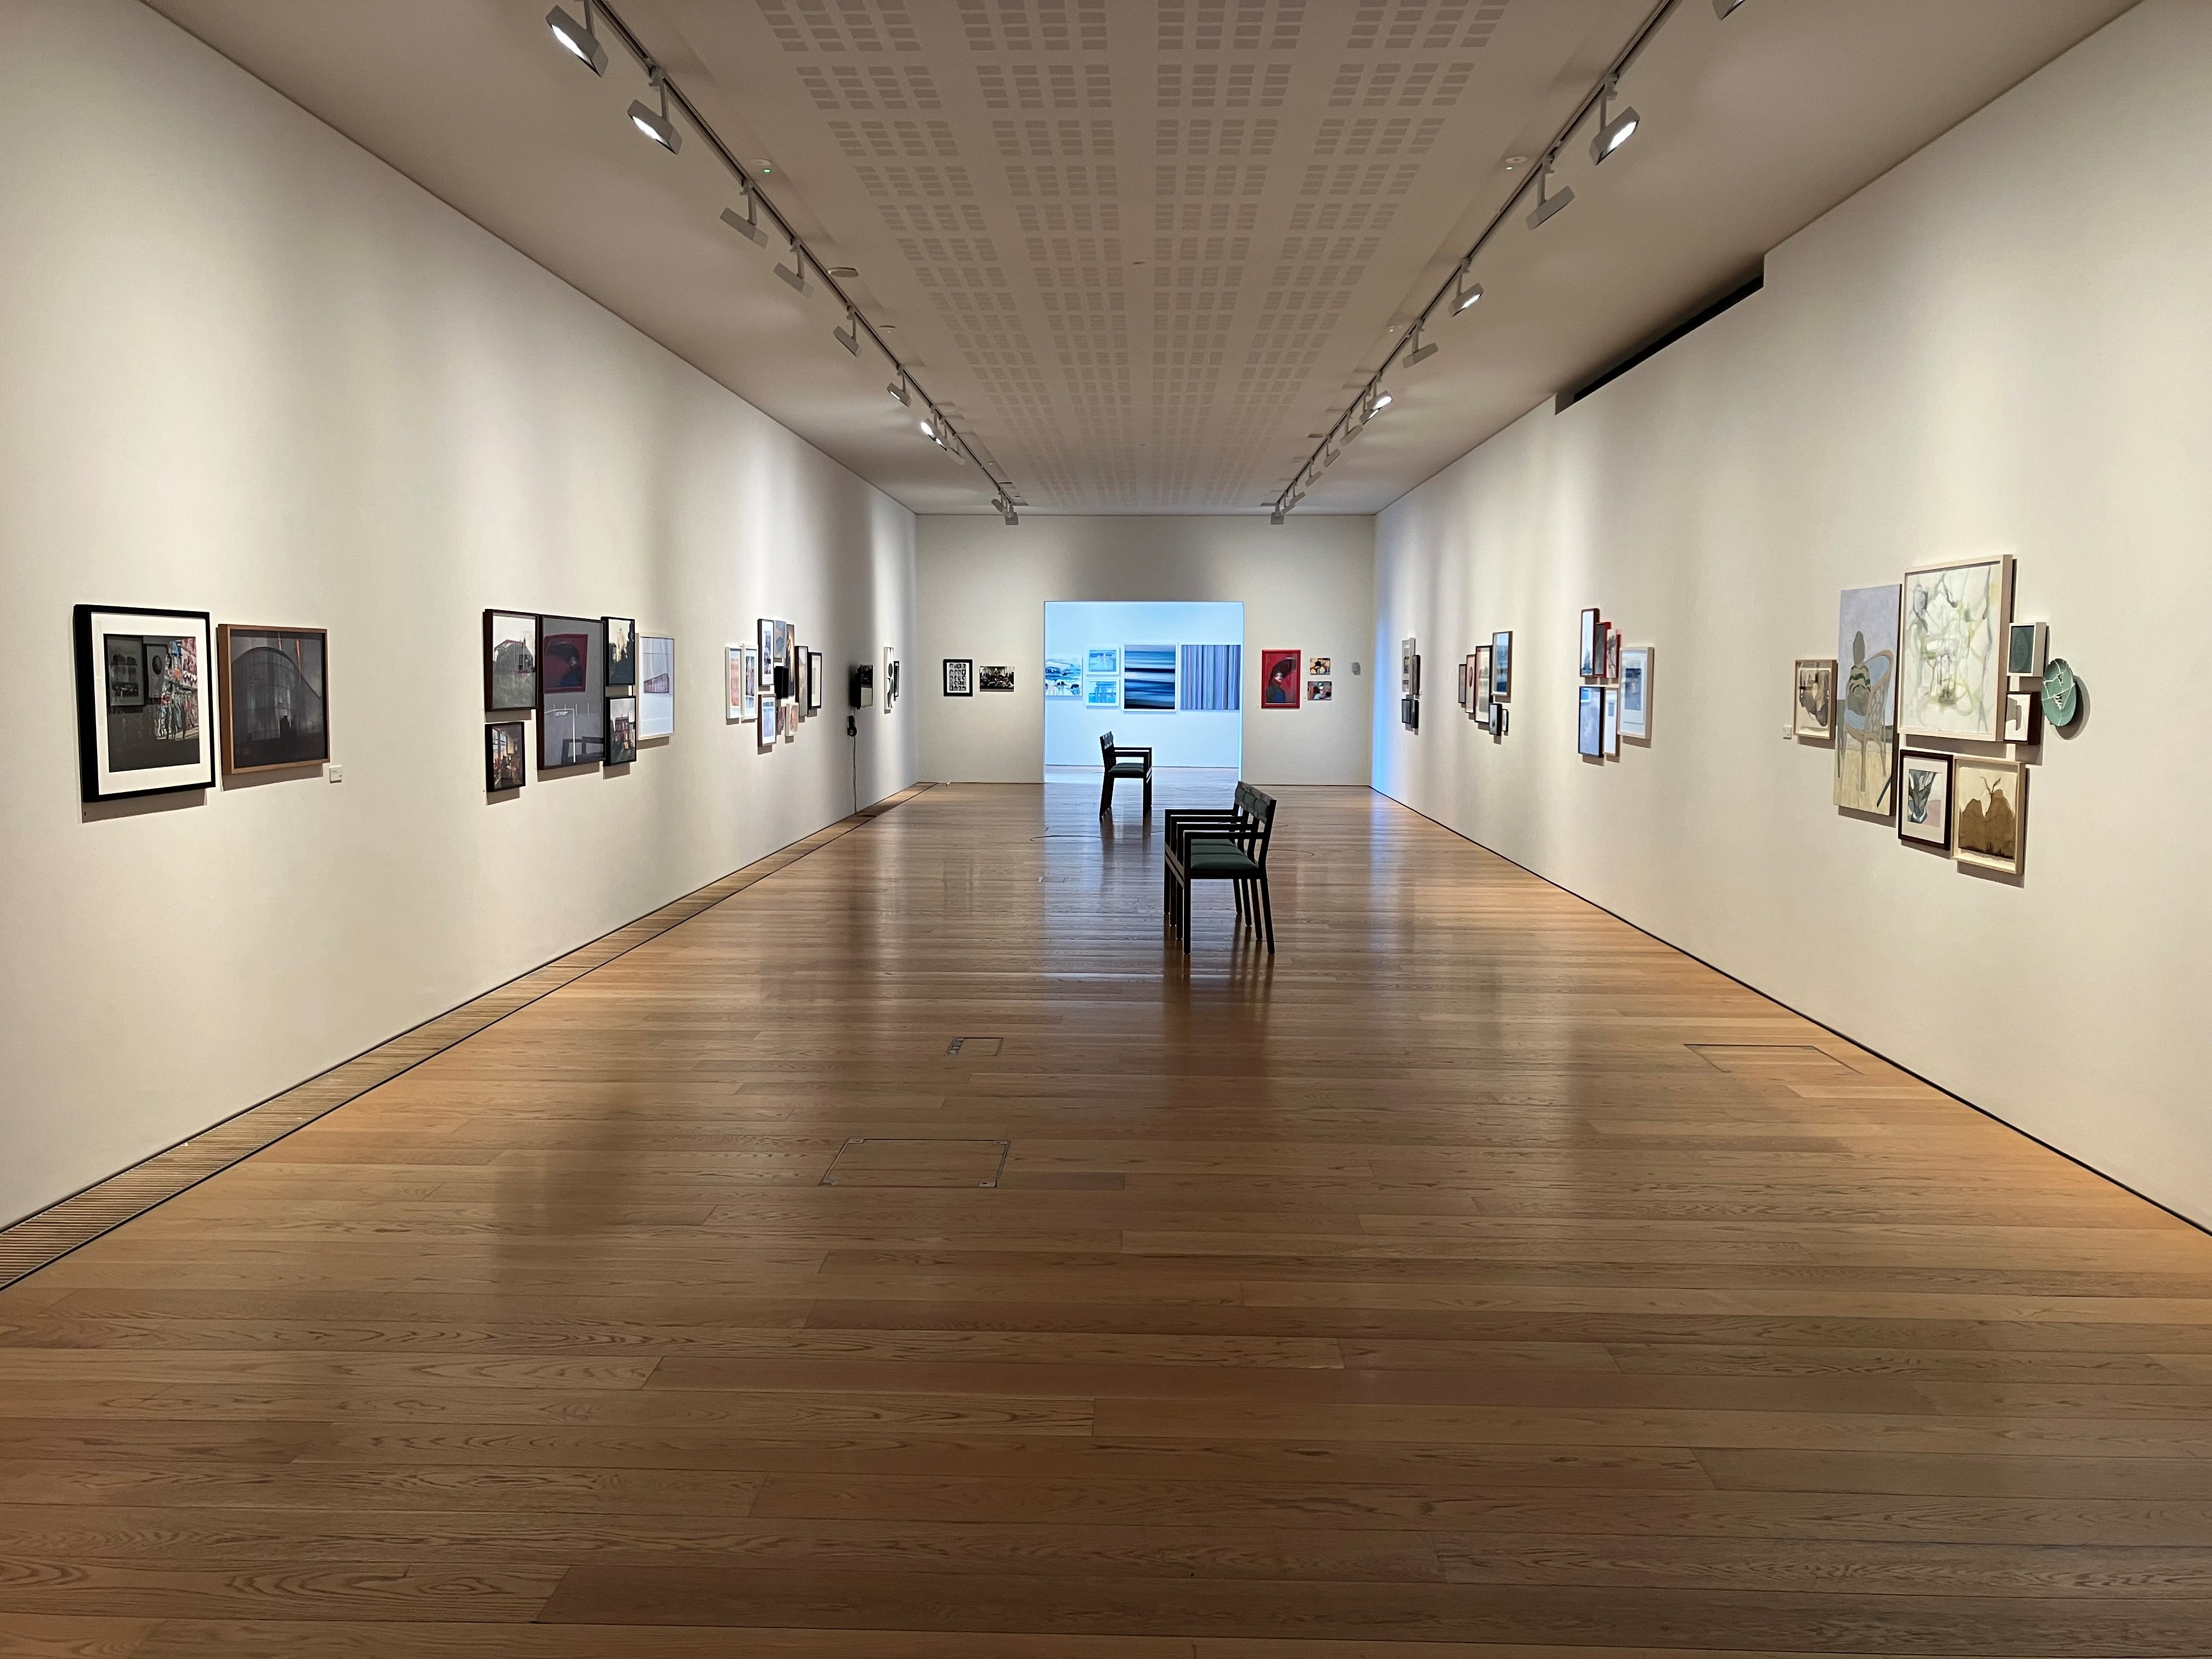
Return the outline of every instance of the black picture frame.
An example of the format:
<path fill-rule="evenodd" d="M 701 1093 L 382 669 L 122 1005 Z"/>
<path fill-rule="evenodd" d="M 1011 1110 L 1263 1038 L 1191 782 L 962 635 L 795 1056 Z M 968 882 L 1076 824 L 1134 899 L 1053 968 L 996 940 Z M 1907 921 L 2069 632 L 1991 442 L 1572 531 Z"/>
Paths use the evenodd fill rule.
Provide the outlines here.
<path fill-rule="evenodd" d="M 605 757 L 605 619 L 546 614 L 540 617 L 538 718 L 538 773 L 601 764 Z"/>
<path fill-rule="evenodd" d="M 824 671 L 824 660 L 822 652 L 809 649 L 807 653 L 806 707 L 808 714 L 818 714 L 823 707 L 822 686 Z"/>
<path fill-rule="evenodd" d="M 534 710 L 538 701 L 538 659 L 542 619 L 535 613 L 489 608 L 483 613 L 485 709 L 495 712 L 520 712 Z M 526 620 L 529 625 L 527 690 L 519 701 L 501 701 L 495 654 L 500 633 L 496 619 Z"/>
<path fill-rule="evenodd" d="M 78 726 L 81 799 L 86 803 L 205 790 L 216 786 L 218 739 L 215 675 L 216 634 L 210 614 L 202 611 L 120 605 L 79 605 L 74 607 L 72 622 L 78 690 Z M 170 767 L 143 769 L 175 774 L 189 764 L 192 775 L 138 788 L 102 787 L 100 742 L 107 720 L 116 713 L 143 714 L 149 702 L 143 642 L 139 651 L 137 675 L 122 699 L 110 702 L 105 664 L 94 647 L 94 618 L 143 617 L 196 624 L 201 662 L 195 692 L 198 701 L 198 755 L 190 762 Z"/>
<path fill-rule="evenodd" d="M 1511 694 L 1512 651 L 1512 630 L 1493 632 L 1492 638 L 1492 696 L 1493 702 L 1510 700 Z"/>
<path fill-rule="evenodd" d="M 1957 757 L 1951 752 L 1900 747 L 1896 757 L 1893 788 L 1896 802 L 1895 822 L 1899 840 L 1905 845 L 1948 855 L 1951 852 L 1954 806 L 1953 798 L 1956 784 L 1954 763 Z M 1923 769 L 1939 772 L 1942 779 L 1943 798 L 1936 826 L 1941 833 L 1933 836 L 1908 831 L 1910 762 L 1928 763 Z"/>
<path fill-rule="evenodd" d="M 638 700 L 634 691 L 625 691 L 618 695 L 611 695 L 605 698 L 605 724 L 606 766 L 629 765 L 635 761 L 638 755 Z"/>
<path fill-rule="evenodd" d="M 521 789 L 526 783 L 526 724 L 521 720 L 486 723 L 485 731 L 485 790 L 488 794 L 508 793 Z"/>
<path fill-rule="evenodd" d="M 609 688 L 631 688 L 636 684 L 637 655 L 637 631 L 635 618 L 602 617 L 604 652 L 603 682 Z"/>
<path fill-rule="evenodd" d="M 974 661 L 969 659 L 943 659 L 943 696 L 966 697 L 974 696 L 975 687 Z"/>

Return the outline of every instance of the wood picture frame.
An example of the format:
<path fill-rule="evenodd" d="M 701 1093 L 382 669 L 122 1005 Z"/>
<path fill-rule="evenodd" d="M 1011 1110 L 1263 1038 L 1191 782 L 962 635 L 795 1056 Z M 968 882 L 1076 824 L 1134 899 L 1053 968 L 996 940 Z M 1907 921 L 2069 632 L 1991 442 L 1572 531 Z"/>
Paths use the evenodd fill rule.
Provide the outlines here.
<path fill-rule="evenodd" d="M 1900 599 L 1897 726 L 1899 738 L 1996 742 L 2002 739 L 2004 668 L 2014 581 L 2014 562 L 2010 556 L 1996 556 L 1915 567 L 1905 572 Z"/>
<path fill-rule="evenodd" d="M 223 771 L 228 776 L 320 768 L 331 760 L 327 629 L 225 623 L 217 628 L 216 655 L 219 665 L 219 717 Z"/>
<path fill-rule="evenodd" d="M 1793 675 L 1791 736 L 1800 739 L 1825 743 L 1833 740 L 1836 714 L 1835 693 L 1837 662 L 1832 659 L 1796 659 Z"/>
<path fill-rule="evenodd" d="M 1958 755 L 1952 759 L 1952 852 L 1957 863 L 2014 875 L 2021 873 L 2024 854 L 2026 767 L 2020 762 Z"/>

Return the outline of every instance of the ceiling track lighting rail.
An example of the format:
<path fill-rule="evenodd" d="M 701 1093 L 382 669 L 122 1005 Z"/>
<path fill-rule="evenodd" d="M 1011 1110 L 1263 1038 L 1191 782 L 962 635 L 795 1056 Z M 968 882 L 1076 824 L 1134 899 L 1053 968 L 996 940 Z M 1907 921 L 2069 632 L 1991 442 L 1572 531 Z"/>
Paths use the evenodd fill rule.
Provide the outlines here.
<path fill-rule="evenodd" d="M 628 117 L 641 133 L 675 154 L 683 139 L 674 117 L 679 113 L 732 175 L 744 197 L 745 212 L 726 208 L 720 216 L 725 224 L 764 249 L 768 245 L 768 229 L 760 222 L 763 213 L 789 244 L 789 265 L 777 264 L 775 274 L 804 296 L 825 288 L 846 313 L 847 327 L 832 331 L 838 343 L 857 357 L 862 335 L 890 362 L 896 377 L 886 391 L 902 406 L 918 395 L 931 416 L 921 424 L 925 436 L 956 459 L 973 462 L 990 482 L 994 504 L 1010 525 L 1018 522 L 1012 507 L 1021 500 L 1010 481 L 997 477 L 943 416 L 910 369 L 888 345 L 821 261 L 616 10 L 604 0 L 581 0 L 581 21 L 564 5 L 555 5 L 544 20 L 558 44 L 597 75 L 604 75 L 608 58 L 596 25 L 612 33 L 646 73 L 651 90 L 659 94 L 659 109 L 636 100 Z"/>
<path fill-rule="evenodd" d="M 1297 471 L 1297 479 L 1316 481 L 1356 434 L 1393 401 L 1382 380 L 1394 365 L 1411 366 L 1432 356 L 1438 348 L 1421 337 L 1439 307 L 1450 317 L 1466 313 L 1484 296 L 1481 283 L 1468 281 L 1474 261 L 1534 185 L 1539 200 L 1528 222 L 1531 230 L 1541 225 L 1574 199 L 1571 189 L 1563 186 L 1553 195 L 1546 185 L 1559 152 L 1578 128 L 1595 113 L 1599 128 L 1592 149 L 1593 161 L 1601 161 L 1634 134 L 1641 121 L 1633 107 L 1612 114 L 1610 104 L 1620 96 L 1619 81 L 1681 1 L 1659 0 L 1541 152 L 1538 164 L 1506 198 L 1444 283 L 1421 308 L 1412 325 Z M 1275 498 L 1269 523 L 1279 525 L 1312 486 L 1310 481 L 1303 489 L 1295 484 Z M 1743 0 L 1713 0 L 1717 15 L 1724 20 Z"/>

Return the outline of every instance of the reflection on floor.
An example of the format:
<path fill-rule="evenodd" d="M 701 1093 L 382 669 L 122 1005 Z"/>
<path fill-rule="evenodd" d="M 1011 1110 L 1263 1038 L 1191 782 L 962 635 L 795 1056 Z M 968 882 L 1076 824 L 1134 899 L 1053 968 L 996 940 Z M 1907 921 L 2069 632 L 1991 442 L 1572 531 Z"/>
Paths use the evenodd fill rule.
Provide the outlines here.
<path fill-rule="evenodd" d="M 1729 981 L 1364 789 L 1283 790 L 1273 961 L 1233 930 L 1228 895 L 1204 892 L 1189 959 L 1160 927 L 1158 836 L 1130 795 L 1102 823 L 1095 781 L 937 789 L 847 836 L 0 1294 L 0 1652 L 301 1656 L 744 1655 L 1106 1659 L 1763 1653 L 2200 1654 L 2212 1625 L 2212 1240 Z M 1158 805 L 1219 801 L 1226 781 L 1173 779 Z"/>

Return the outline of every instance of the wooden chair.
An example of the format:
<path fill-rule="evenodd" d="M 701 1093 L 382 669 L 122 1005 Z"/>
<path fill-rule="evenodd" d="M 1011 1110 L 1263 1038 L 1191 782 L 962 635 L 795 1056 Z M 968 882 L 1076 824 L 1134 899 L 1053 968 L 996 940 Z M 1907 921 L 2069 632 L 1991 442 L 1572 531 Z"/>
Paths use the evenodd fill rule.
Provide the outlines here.
<path fill-rule="evenodd" d="M 1176 814 L 1167 838 L 1166 865 L 1170 912 L 1182 938 L 1183 952 L 1189 953 L 1192 930 L 1191 886 L 1197 880 L 1227 880 L 1233 883 L 1238 918 L 1262 933 L 1270 956 L 1275 951 L 1267 861 L 1277 801 L 1248 784 L 1238 783 L 1231 814 Z"/>
<path fill-rule="evenodd" d="M 1153 748 L 1116 744 L 1112 732 L 1102 733 L 1101 742 L 1104 769 L 1099 812 L 1102 817 L 1110 814 L 1115 782 L 1122 778 L 1142 780 L 1144 812 L 1148 820 L 1152 810 Z"/>

